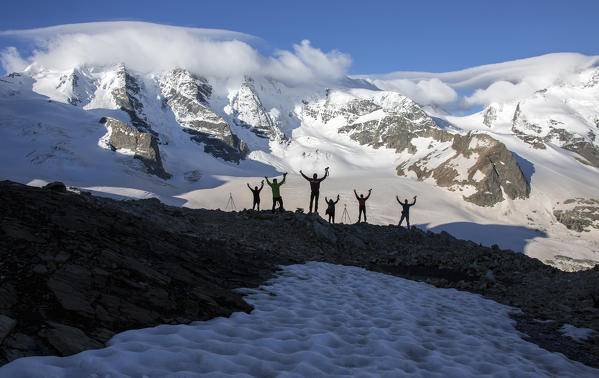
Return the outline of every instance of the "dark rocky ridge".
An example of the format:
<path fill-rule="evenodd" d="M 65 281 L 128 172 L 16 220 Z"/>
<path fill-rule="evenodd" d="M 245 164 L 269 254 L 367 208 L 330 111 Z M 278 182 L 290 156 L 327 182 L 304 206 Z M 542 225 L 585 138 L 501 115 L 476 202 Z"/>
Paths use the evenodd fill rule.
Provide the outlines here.
<path fill-rule="evenodd" d="M 562 352 L 571 358 L 599 367 L 599 339 L 595 337 L 579 344 L 556 331 L 564 323 L 599 330 L 599 268 L 582 272 L 566 273 L 523 255 L 456 239 L 446 233 L 437 234 L 416 229 L 409 231 L 392 226 L 326 224 L 319 216 L 288 213 L 274 215 L 268 212 L 227 212 L 168 207 L 156 200 L 118 201 L 65 191 L 64 186 L 55 185 L 48 189 L 39 189 L 5 181 L 0 183 L 0 362 L 4 363 L 21 356 L 44 354 L 65 355 L 100 346 L 116 332 L 166 323 L 185 323 L 251 309 L 232 288 L 257 286 L 276 273 L 278 265 L 304 262 L 312 260 L 363 267 L 371 270 L 473 292 L 523 310 L 516 318 L 518 328 L 532 341 L 549 350 Z M 538 323 L 533 319 L 552 319 L 551 323 Z"/>

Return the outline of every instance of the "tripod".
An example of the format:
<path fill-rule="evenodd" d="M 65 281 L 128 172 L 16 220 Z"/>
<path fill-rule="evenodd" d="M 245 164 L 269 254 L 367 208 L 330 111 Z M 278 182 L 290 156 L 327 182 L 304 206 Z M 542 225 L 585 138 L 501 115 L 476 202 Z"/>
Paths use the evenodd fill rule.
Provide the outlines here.
<path fill-rule="evenodd" d="M 347 209 L 347 205 L 345 203 L 344 205 L 344 211 L 343 211 L 341 220 L 343 223 L 350 224 L 351 222 L 351 220 L 348 213 Z"/>
<path fill-rule="evenodd" d="M 230 193 L 227 204 L 225 210 L 227 210 L 231 205 L 231 210 L 237 211 L 236 210 L 236 206 L 232 196 L 232 195 L 231 191 Z"/>

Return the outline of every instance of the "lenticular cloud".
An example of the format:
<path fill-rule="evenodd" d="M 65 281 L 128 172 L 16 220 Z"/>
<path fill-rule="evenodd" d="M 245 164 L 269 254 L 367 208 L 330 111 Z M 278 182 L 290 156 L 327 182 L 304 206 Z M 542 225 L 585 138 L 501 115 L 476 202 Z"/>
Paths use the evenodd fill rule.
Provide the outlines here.
<path fill-rule="evenodd" d="M 211 77 L 228 77 L 246 75 L 262 75 L 293 84 L 321 80 L 336 79 L 345 75 L 352 60 L 346 55 L 337 51 L 324 52 L 311 46 L 309 40 L 293 46 L 293 51 L 279 50 L 271 57 L 262 56 L 250 43 L 257 38 L 246 34 L 223 30 L 178 27 L 139 22 L 101 22 L 66 25 L 30 30 L 0 32 L 0 36 L 23 38 L 34 43 L 35 48 L 30 56 L 23 58 L 15 48 L 8 48 L 0 54 L 0 62 L 6 71 L 20 70 L 33 63 L 50 69 L 65 70 L 84 64 L 103 65 L 122 63 L 134 70 L 141 72 L 156 72 L 181 67 Z"/>
<path fill-rule="evenodd" d="M 364 75 L 358 76 L 369 80 L 378 87 L 389 90 L 396 90 L 414 99 L 422 105 L 446 105 L 458 99 L 457 92 L 470 93 L 459 99 L 461 104 L 466 108 L 479 105 L 487 105 L 493 102 L 511 101 L 518 98 L 525 97 L 560 81 L 568 81 L 569 77 L 589 68 L 599 66 L 599 56 L 587 56 L 576 53 L 555 53 L 536 57 L 480 66 L 453 72 L 438 73 L 418 72 L 397 72 L 381 75 Z"/>

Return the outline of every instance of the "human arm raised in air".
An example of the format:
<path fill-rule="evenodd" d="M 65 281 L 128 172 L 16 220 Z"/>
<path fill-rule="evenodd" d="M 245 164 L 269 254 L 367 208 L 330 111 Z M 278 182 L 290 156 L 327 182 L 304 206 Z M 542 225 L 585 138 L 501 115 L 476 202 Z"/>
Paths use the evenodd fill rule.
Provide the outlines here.
<path fill-rule="evenodd" d="M 397 195 L 396 194 L 396 199 L 398 203 L 402 204 L 402 203 Z"/>
<path fill-rule="evenodd" d="M 410 204 L 412 206 L 413 205 L 417 202 L 416 201 L 417 196 L 415 196 L 413 197 L 414 201 Z"/>
<path fill-rule="evenodd" d="M 246 183 L 247 186 L 252 192 L 253 190 L 249 184 L 250 183 Z"/>
<path fill-rule="evenodd" d="M 356 199 L 359 199 L 359 197 L 355 189 L 354 188 L 354 192 Z"/>
<path fill-rule="evenodd" d="M 325 173 L 322 178 L 318 179 L 319 182 L 321 182 L 329 175 L 329 171 L 328 168 L 329 167 L 325 168 Z"/>
<path fill-rule="evenodd" d="M 337 200 L 333 203 L 336 204 L 339 202 L 340 198 L 339 194 L 338 196 L 337 194 Z"/>
<path fill-rule="evenodd" d="M 261 186 L 258 191 L 261 191 L 264 186 L 264 180 L 262 180 L 261 185 Z"/>
<path fill-rule="evenodd" d="M 269 178 L 265 176 L 266 182 L 269 186 L 272 186 L 271 182 L 267 179 Z"/>
<path fill-rule="evenodd" d="M 365 198 L 366 201 L 369 197 L 370 197 L 372 189 L 369 189 L 368 194 Z"/>
<path fill-rule="evenodd" d="M 283 185 L 285 183 L 286 179 L 287 172 L 283 174 L 283 179 L 280 183 L 279 185 Z"/>
<path fill-rule="evenodd" d="M 311 179 L 305 175 L 302 171 L 301 169 L 300 172 L 300 173 L 303 177 L 304 178 L 309 181 Z"/>

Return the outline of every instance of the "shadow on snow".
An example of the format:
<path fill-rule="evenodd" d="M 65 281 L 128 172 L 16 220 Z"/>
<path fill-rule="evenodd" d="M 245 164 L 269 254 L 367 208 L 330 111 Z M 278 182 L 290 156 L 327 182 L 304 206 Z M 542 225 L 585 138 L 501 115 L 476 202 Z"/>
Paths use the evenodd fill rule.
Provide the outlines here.
<path fill-rule="evenodd" d="M 418 228 L 438 233 L 444 231 L 459 239 L 463 239 L 468 240 L 488 246 L 496 244 L 503 249 L 510 249 L 516 252 L 523 252 L 527 244 L 535 238 L 543 238 L 548 237 L 546 233 L 537 229 L 520 226 L 493 224 L 480 224 L 472 222 L 455 222 L 444 224 L 429 228 L 427 224 L 416 225 Z"/>

